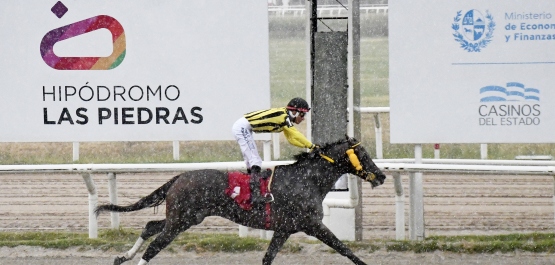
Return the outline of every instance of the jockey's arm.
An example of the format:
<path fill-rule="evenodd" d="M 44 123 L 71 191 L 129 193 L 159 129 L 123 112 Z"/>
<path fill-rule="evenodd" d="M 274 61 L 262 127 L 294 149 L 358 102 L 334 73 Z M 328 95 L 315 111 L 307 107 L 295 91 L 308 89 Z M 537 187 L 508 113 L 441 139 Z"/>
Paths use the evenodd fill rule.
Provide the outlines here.
<path fill-rule="evenodd" d="M 283 131 L 286 138 L 292 145 L 303 148 L 312 148 L 313 144 L 300 132 L 294 127 L 290 127 L 286 126 L 284 128 L 283 126 Z"/>

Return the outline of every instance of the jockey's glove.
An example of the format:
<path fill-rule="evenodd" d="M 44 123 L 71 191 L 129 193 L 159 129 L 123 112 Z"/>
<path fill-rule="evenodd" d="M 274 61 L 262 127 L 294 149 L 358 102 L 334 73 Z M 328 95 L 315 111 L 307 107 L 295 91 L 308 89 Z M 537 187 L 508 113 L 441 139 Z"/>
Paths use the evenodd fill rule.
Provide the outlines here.
<path fill-rule="evenodd" d="M 315 144 L 311 144 L 313 145 L 310 147 L 311 152 L 320 153 L 320 146 Z"/>

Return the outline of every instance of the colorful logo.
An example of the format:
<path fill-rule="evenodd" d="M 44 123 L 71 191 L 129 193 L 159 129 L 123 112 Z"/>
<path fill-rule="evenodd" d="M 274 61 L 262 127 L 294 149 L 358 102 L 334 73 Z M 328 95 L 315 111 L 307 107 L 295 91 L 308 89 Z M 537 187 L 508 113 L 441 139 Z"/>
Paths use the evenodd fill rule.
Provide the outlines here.
<path fill-rule="evenodd" d="M 469 52 L 479 52 L 491 42 L 493 36 L 493 32 L 495 28 L 495 23 L 493 20 L 493 16 L 486 10 L 486 17 L 479 10 L 472 9 L 465 13 L 461 20 L 462 11 L 458 11 L 456 16 L 454 18 L 454 23 L 452 24 L 452 28 L 455 32 L 452 34 L 457 42 L 461 44 L 461 48 Z M 462 33 L 458 30 L 462 29 Z"/>
<path fill-rule="evenodd" d="M 539 89 L 533 88 L 526 88 L 524 84 L 516 82 L 509 82 L 505 87 L 492 85 L 480 88 L 481 102 L 488 102 L 511 101 L 533 101 L 540 102 L 540 93 Z"/>
<path fill-rule="evenodd" d="M 58 28 L 49 31 L 43 38 L 40 45 L 40 53 L 45 63 L 51 67 L 58 70 L 108 70 L 113 69 L 120 65 L 125 58 L 126 50 L 126 44 L 125 33 L 123 27 L 115 18 L 105 15 L 99 15 Z M 113 51 L 111 55 L 107 57 L 59 57 L 54 53 L 53 48 L 56 43 L 61 41 L 94 31 L 99 29 L 108 29 L 112 36 Z M 60 2 L 57 2 L 55 6 L 51 9 L 54 14 L 60 18 L 67 12 L 67 8 Z"/>

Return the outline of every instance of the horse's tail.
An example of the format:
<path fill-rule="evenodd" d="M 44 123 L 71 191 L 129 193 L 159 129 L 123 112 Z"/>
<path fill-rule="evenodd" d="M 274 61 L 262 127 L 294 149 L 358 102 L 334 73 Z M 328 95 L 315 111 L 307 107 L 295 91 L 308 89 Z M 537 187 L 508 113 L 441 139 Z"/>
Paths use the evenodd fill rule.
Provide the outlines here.
<path fill-rule="evenodd" d="M 96 216 L 105 211 L 114 212 L 130 212 L 139 210 L 150 207 L 155 207 L 161 204 L 165 201 L 167 193 L 169 189 L 173 184 L 180 176 L 178 175 L 173 178 L 169 181 L 157 189 L 147 196 L 142 198 L 138 201 L 133 204 L 126 206 L 120 206 L 112 204 L 106 204 L 96 207 L 95 212 Z"/>

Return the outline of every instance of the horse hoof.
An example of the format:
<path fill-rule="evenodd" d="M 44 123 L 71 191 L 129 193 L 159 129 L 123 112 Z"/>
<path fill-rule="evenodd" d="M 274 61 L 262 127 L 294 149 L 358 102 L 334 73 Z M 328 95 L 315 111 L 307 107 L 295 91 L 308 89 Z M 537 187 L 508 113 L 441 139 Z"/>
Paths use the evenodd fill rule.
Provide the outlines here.
<path fill-rule="evenodd" d="M 114 260 L 114 265 L 119 265 L 128 260 L 129 259 L 127 259 L 124 257 L 116 257 Z"/>

